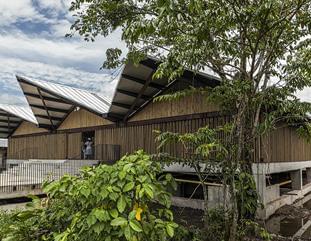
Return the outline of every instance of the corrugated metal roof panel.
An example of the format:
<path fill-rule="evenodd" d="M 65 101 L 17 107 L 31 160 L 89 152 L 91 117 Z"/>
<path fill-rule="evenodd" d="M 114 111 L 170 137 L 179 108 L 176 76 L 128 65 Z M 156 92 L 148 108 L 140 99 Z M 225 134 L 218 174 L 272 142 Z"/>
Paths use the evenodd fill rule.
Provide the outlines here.
<path fill-rule="evenodd" d="M 103 114 L 107 113 L 110 105 L 109 99 L 101 95 L 84 90 L 58 84 L 40 80 L 36 80 L 17 76 L 17 79 L 21 79 L 27 82 L 37 86 L 45 90 L 46 90 L 54 95 L 87 109 L 95 112 L 99 114 Z"/>
<path fill-rule="evenodd" d="M 36 118 L 34 117 L 33 113 L 29 107 L 27 106 L 20 106 L 12 105 L 0 104 L 0 109 L 10 114 L 23 120 L 28 121 L 32 123 L 37 124 Z"/>

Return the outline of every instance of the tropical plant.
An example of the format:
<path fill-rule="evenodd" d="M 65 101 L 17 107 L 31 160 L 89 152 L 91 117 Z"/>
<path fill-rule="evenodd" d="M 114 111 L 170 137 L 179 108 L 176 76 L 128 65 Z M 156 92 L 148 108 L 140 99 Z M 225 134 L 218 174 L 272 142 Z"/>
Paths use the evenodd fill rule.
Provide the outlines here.
<path fill-rule="evenodd" d="M 134 241 L 145 240 L 164 241 L 172 239 L 178 226 L 173 219 L 173 213 L 169 210 L 171 203 L 170 194 L 166 189 L 174 187 L 174 180 L 169 174 L 161 176 L 162 169 L 159 163 L 152 162 L 149 156 L 142 151 L 138 151 L 134 154 L 125 156 L 113 166 L 101 165 L 95 168 L 87 168 L 82 171 L 80 176 L 64 176 L 59 182 L 45 183 L 44 189 L 48 196 L 44 201 L 35 198 L 32 206 L 25 210 L 14 213 L 11 217 L 11 224 L 6 226 L 3 232 L 3 240 L 25 241 L 42 240 L 67 241 L 71 240 L 118 241 Z M 29 228 L 26 232 L 21 228 L 25 226 Z"/>
<path fill-rule="evenodd" d="M 224 132 L 224 128 L 214 129 L 207 127 L 203 127 L 192 133 L 179 133 L 155 131 L 157 134 L 156 140 L 158 143 L 158 149 L 162 152 L 154 157 L 159 160 L 169 165 L 174 163 L 178 163 L 193 168 L 194 173 L 196 174 L 203 192 L 205 217 L 208 215 L 208 189 L 206 183 L 210 176 L 222 171 L 223 161 L 226 151 L 223 145 L 217 137 L 221 132 Z M 177 157 L 164 152 L 164 147 L 171 145 L 172 144 L 176 145 L 180 144 L 183 148 L 180 153 L 184 154 Z M 225 180 L 221 180 L 225 183 Z"/>

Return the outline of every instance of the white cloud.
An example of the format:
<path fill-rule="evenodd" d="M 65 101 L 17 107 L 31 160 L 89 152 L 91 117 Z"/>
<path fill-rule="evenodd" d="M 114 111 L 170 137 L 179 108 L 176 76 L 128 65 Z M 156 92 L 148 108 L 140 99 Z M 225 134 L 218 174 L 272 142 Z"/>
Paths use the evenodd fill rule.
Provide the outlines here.
<path fill-rule="evenodd" d="M 44 21 L 44 18 L 34 7 L 31 0 L 2 0 L 0 4 L 0 26 L 11 25 L 9 24 L 15 23 L 19 20 L 28 21 L 32 20 L 33 21 Z"/>
<path fill-rule="evenodd" d="M 41 37 L 32 36 L 21 33 L 16 33 L 7 35 L 4 34 L 0 35 L 0 56 L 12 57 L 12 56 L 27 60 L 52 64 L 62 66 L 72 66 L 79 65 L 81 68 L 91 66 L 98 70 L 104 59 L 106 49 L 111 47 L 122 46 L 122 42 L 118 41 L 118 36 L 113 36 L 110 38 L 100 40 L 94 43 L 89 43 L 72 39 L 49 39 Z"/>

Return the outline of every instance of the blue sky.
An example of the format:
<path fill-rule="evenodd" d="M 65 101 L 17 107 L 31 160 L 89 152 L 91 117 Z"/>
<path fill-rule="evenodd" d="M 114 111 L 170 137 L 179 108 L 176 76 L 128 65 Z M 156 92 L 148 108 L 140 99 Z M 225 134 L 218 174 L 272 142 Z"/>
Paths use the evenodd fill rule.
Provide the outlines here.
<path fill-rule="evenodd" d="M 102 93 L 111 96 L 113 90 L 116 82 L 114 75 L 115 71 L 99 69 L 105 59 L 105 52 L 107 48 L 114 47 L 119 47 L 125 50 L 125 46 L 120 39 L 120 33 L 116 32 L 107 38 L 98 38 L 96 42 L 92 43 L 83 41 L 79 36 L 72 38 L 64 38 L 65 34 L 69 32 L 71 23 L 73 21 L 71 13 L 68 12 L 71 0 L 0 0 L 0 103 L 17 104 L 25 105 L 26 102 L 16 81 L 15 76 L 17 74 L 32 78 L 61 83 Z"/>

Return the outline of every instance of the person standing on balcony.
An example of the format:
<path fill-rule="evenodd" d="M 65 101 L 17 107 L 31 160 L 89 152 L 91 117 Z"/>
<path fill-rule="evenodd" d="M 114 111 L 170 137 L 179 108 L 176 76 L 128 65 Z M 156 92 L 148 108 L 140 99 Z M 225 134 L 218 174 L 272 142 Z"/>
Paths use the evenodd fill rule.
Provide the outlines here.
<path fill-rule="evenodd" d="M 91 159 L 93 155 L 93 147 L 92 149 L 93 143 L 91 138 L 87 138 L 89 139 L 85 142 L 85 153 L 86 159 Z"/>

